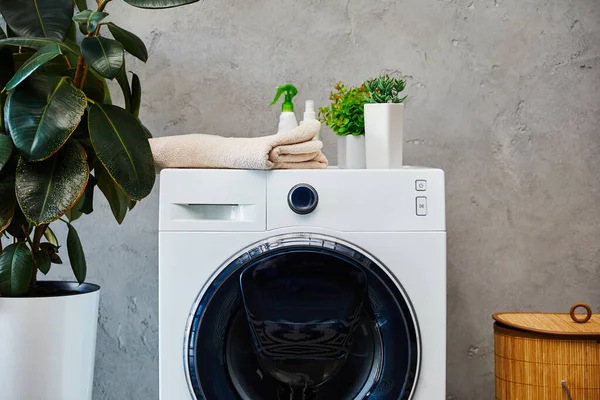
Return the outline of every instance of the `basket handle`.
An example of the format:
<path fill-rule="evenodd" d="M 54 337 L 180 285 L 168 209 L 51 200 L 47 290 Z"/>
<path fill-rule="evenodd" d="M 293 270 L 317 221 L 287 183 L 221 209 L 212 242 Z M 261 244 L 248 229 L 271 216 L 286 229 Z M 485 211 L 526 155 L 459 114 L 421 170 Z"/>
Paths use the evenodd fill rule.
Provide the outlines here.
<path fill-rule="evenodd" d="M 562 380 L 561 383 L 561 385 L 563 389 L 566 393 L 567 397 L 568 400 L 573 400 L 568 386 L 565 380 Z"/>
<path fill-rule="evenodd" d="M 570 315 L 573 321 L 577 323 L 585 323 L 589 321 L 591 319 L 592 315 L 592 310 L 590 306 L 584 303 L 576 303 L 571 307 L 570 311 Z M 575 311 L 579 308 L 583 308 L 586 310 L 586 314 L 582 317 L 578 317 L 575 313 Z"/>

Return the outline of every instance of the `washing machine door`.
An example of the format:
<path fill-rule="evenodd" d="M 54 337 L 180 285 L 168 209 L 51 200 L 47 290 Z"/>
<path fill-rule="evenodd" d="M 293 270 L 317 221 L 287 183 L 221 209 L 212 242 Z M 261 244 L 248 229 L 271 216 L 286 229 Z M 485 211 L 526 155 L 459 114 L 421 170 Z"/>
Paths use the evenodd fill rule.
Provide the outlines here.
<path fill-rule="evenodd" d="M 226 263 L 200 293 L 191 313 L 185 340 L 185 360 L 187 377 L 193 397 L 198 400 L 350 400 L 369 399 L 384 400 L 411 399 L 417 383 L 420 360 L 420 342 L 417 322 L 408 298 L 401 285 L 380 262 L 357 247 L 335 238 L 316 234 L 293 234 L 270 238 L 247 249 Z"/>

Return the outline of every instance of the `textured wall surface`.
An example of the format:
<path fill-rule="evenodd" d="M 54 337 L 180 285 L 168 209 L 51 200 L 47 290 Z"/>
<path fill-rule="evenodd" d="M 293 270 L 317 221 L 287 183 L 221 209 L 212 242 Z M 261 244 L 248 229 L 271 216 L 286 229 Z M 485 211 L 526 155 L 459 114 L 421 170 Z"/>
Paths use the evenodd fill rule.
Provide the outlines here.
<path fill-rule="evenodd" d="M 587 301 L 600 313 L 600 6 L 599 0 L 206 0 L 187 7 L 160 11 L 138 10 L 116 0 L 107 7 L 114 21 L 145 38 L 151 55 L 147 65 L 132 59 L 127 66 L 140 75 L 144 91 L 141 117 L 156 136 L 198 132 L 251 137 L 275 132 L 277 109 L 267 109 L 276 85 L 290 81 L 299 85 L 298 106 L 307 98 L 325 105 L 330 87 L 339 79 L 352 85 L 381 72 L 395 73 L 408 78 L 405 156 L 407 163 L 444 168 L 447 174 L 448 246 L 448 399 L 473 400 L 493 399 L 493 350 L 491 313 L 503 310 L 566 311 L 574 301 Z M 96 201 L 96 214 L 77 223 L 86 246 L 90 267 L 89 280 L 103 285 L 94 400 L 157 400 L 157 189 L 149 199 L 137 207 L 119 230 L 104 202 Z M 335 136 L 325 132 L 326 153 L 335 164 Z"/>

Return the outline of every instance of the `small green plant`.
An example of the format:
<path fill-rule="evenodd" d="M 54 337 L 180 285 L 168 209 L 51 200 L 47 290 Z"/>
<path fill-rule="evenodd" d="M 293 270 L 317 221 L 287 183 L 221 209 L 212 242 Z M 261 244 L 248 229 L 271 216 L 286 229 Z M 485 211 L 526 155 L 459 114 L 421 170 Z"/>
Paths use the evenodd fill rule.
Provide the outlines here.
<path fill-rule="evenodd" d="M 331 105 L 327 107 L 319 107 L 319 120 L 331 128 L 336 134 L 341 136 L 354 135 L 364 135 L 365 131 L 364 124 L 364 105 L 368 102 L 367 98 L 369 93 L 364 85 L 357 87 L 347 87 L 342 82 L 338 82 L 334 87 L 335 91 L 330 94 Z"/>
<path fill-rule="evenodd" d="M 405 88 L 406 82 L 402 79 L 391 77 L 386 74 L 375 78 L 367 80 L 364 85 L 368 91 L 368 103 L 404 103 L 406 96 L 400 98 L 399 95 Z"/>

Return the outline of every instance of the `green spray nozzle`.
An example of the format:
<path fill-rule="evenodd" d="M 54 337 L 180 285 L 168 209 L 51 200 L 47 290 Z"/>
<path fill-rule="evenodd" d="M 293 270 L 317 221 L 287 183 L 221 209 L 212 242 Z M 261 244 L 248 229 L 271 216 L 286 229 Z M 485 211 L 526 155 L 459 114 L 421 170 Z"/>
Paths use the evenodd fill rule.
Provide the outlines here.
<path fill-rule="evenodd" d="M 277 92 L 274 101 L 269 105 L 271 106 L 277 103 L 281 95 L 285 92 L 285 97 L 282 106 L 282 112 L 294 112 L 294 107 L 292 102 L 292 98 L 298 94 L 298 89 L 291 84 L 286 84 L 277 88 Z"/>

